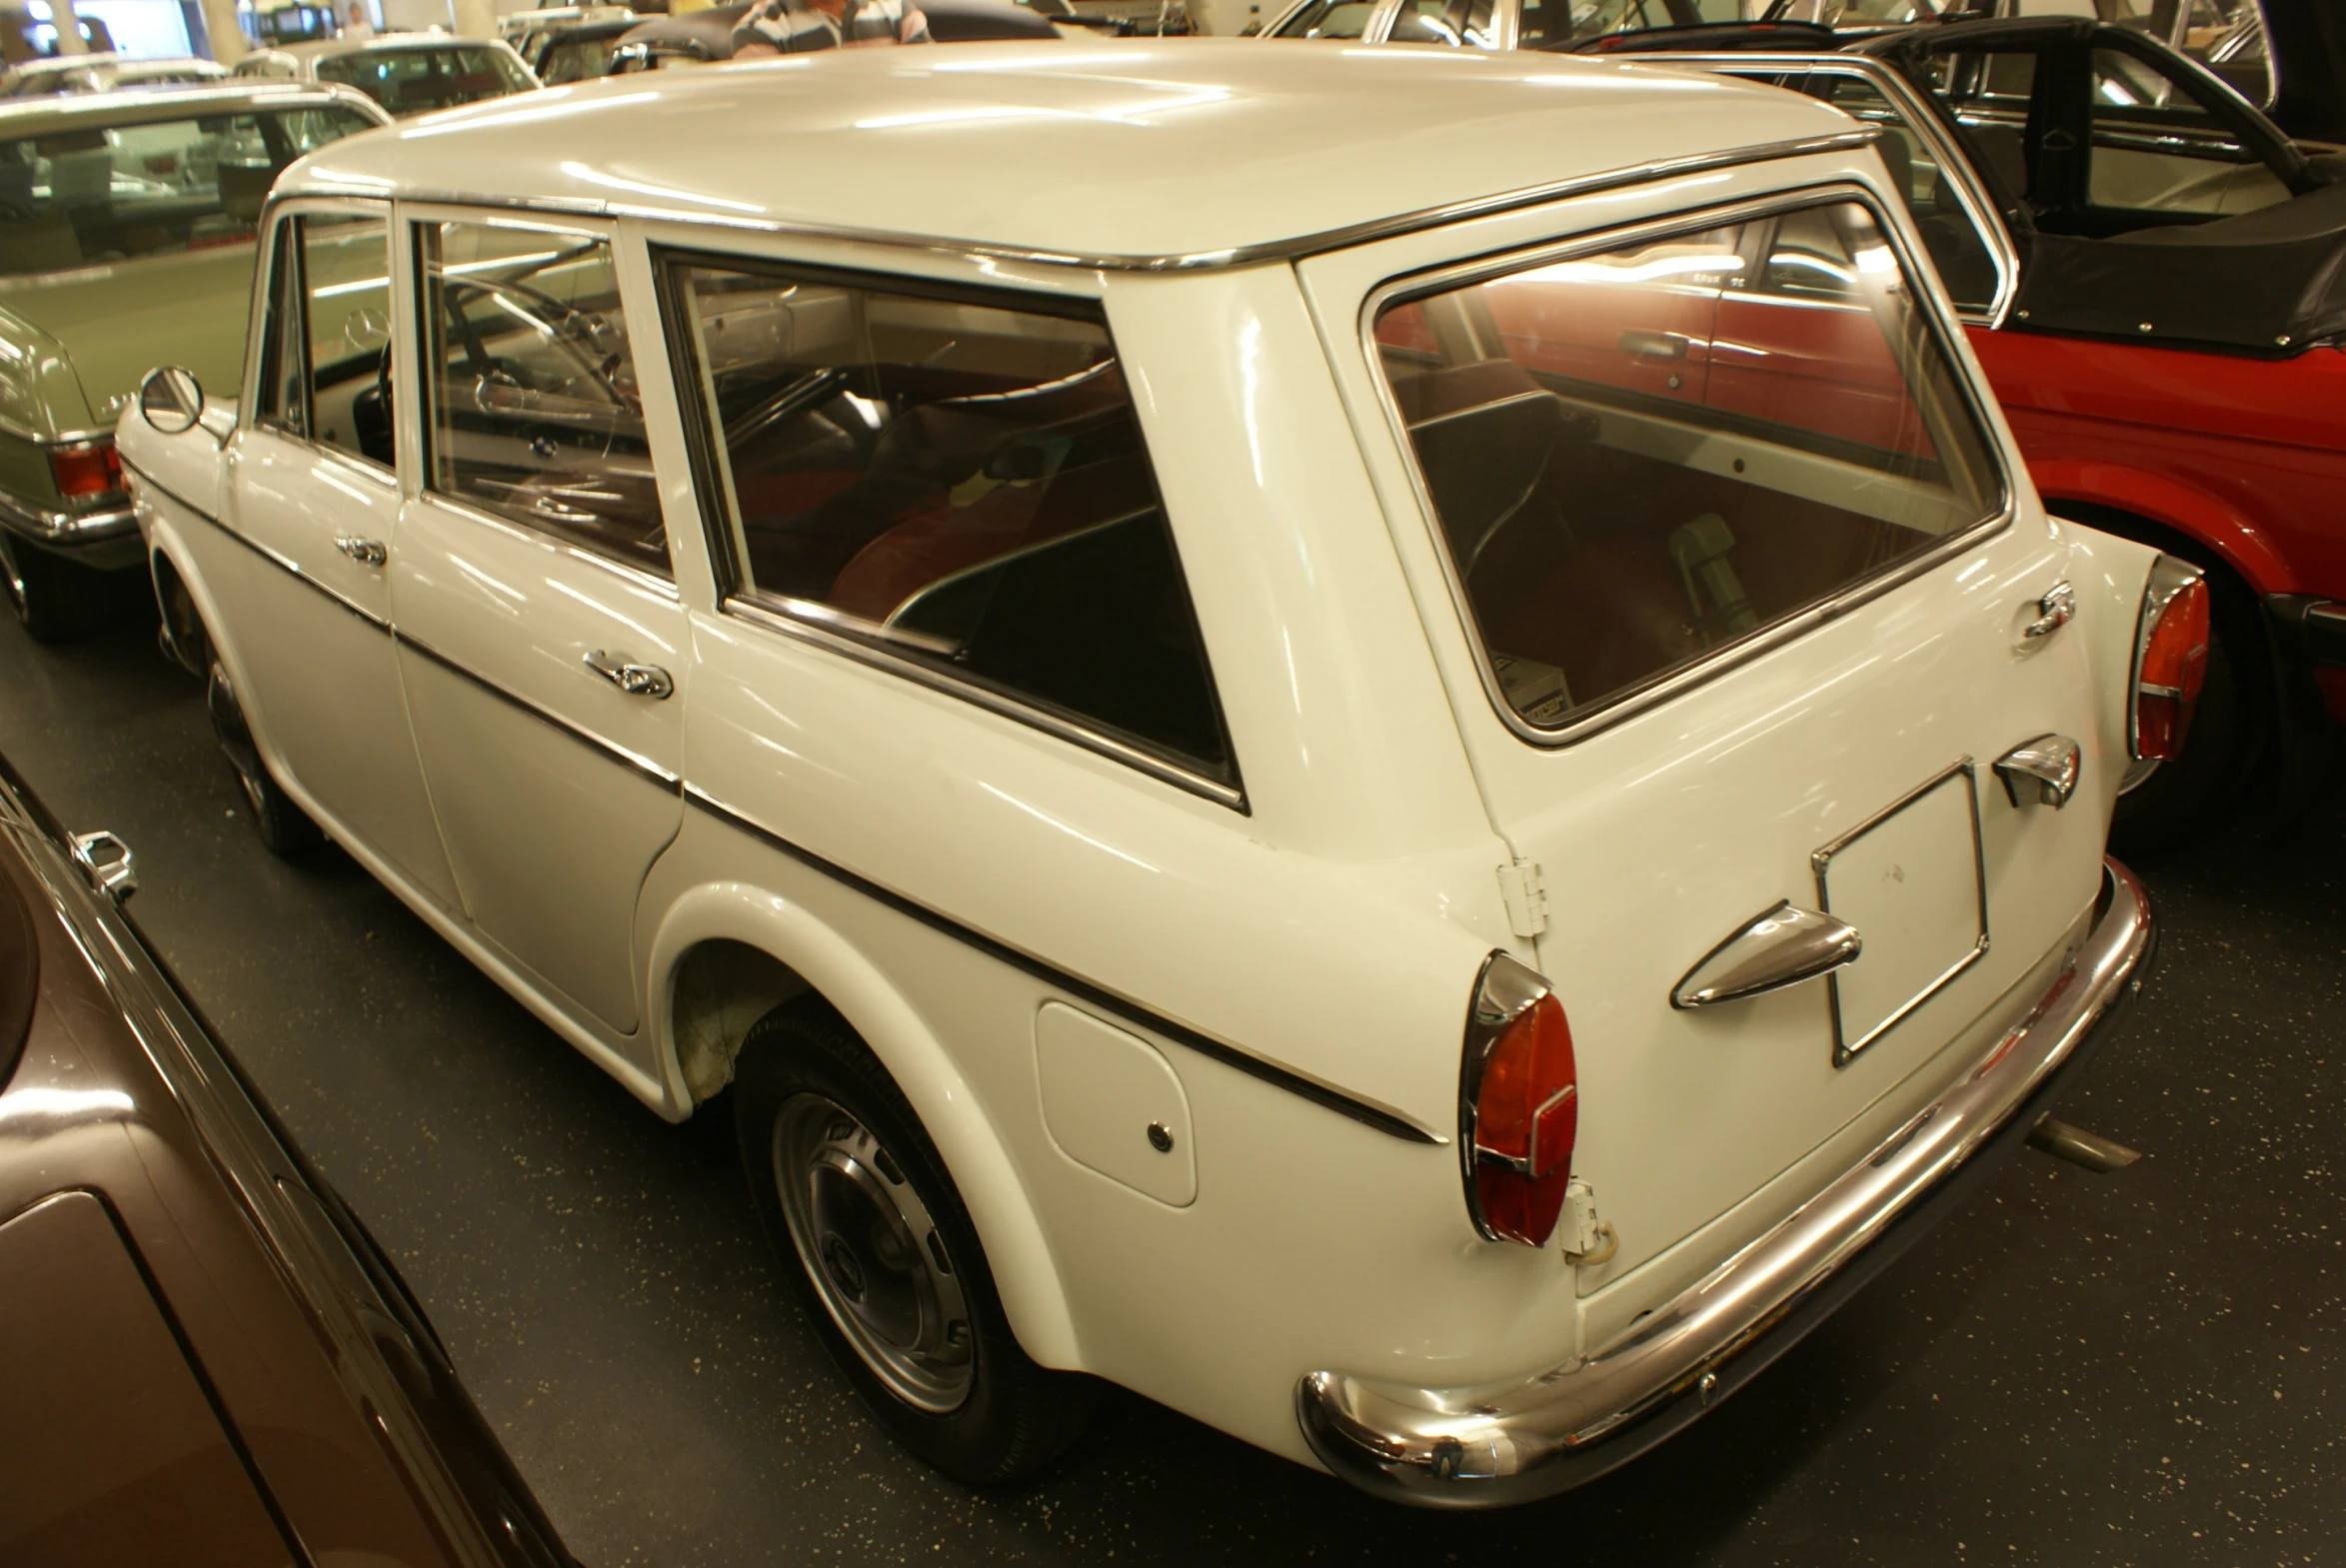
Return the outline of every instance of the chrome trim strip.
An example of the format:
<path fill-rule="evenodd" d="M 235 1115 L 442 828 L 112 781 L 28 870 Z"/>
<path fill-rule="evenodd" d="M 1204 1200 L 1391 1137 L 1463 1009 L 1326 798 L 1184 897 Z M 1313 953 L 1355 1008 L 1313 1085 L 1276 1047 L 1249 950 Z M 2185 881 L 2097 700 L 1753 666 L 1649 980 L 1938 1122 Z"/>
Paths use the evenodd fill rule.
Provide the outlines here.
<path fill-rule="evenodd" d="M 2007 528 L 2018 517 L 2019 495 L 2006 449 L 1995 440 L 1995 424 L 1952 344 L 1960 338 L 1960 321 L 1941 315 L 1928 291 L 1912 295 L 1923 307 L 2001 489 L 1997 509 L 1911 558 L 1779 622 L 1576 711 L 1579 716 L 1551 729 L 1533 726 L 1516 713 L 1500 685 L 1391 386 L 1383 372 L 1374 334 L 1377 314 L 1396 296 L 1428 294 L 1627 244 L 1838 201 L 1854 201 L 1871 215 L 1909 277 L 1921 275 L 1928 259 L 1917 257 L 1867 189 L 1843 182 L 1790 190 L 1568 238 L 1389 280 L 1364 298 L 1358 321 L 1362 354 L 1452 598 L 1489 703 L 1504 726 L 1533 747 L 1556 750 L 1666 702 L 1681 693 L 1773 650 L 1914 580 Z"/>
<path fill-rule="evenodd" d="M 392 628 L 394 642 L 518 710 L 606 757 L 665 790 L 681 790 L 684 786 L 681 777 L 659 766 L 654 762 L 576 724 L 490 680 L 421 641 L 408 632 Z"/>
<path fill-rule="evenodd" d="M 830 629 L 814 619 L 785 612 L 738 594 L 725 598 L 720 609 L 726 615 L 784 635 L 955 698 L 1097 754 L 1243 814 L 1251 814 L 1244 790 L 1184 768 L 1158 755 L 1045 710 Z M 898 635 L 881 628 L 876 635 Z"/>
<path fill-rule="evenodd" d="M 1861 837 L 1958 777 L 1965 784 L 1974 856 L 1977 932 L 1974 947 L 1857 1041 L 1848 1041 L 1841 1009 L 1839 973 L 1825 975 L 1833 1043 L 1833 1065 L 1837 1070 L 1924 1004 L 1991 949 L 1989 911 L 1976 772 L 1973 759 L 1966 755 L 1840 836 L 1810 854 L 1819 909 L 1831 916 L 1827 877 L 1831 859 Z"/>
<path fill-rule="evenodd" d="M 1396 1114 L 1364 1102 L 1165 1016 L 973 928 L 820 855 L 720 801 L 695 784 L 684 785 L 685 798 L 718 819 L 754 837 L 791 858 L 892 909 L 956 939 L 1075 998 L 1250 1076 L 1406 1142 L 1437 1145 L 1444 1140 Z"/>
<path fill-rule="evenodd" d="M 501 208 L 544 215 L 674 223 L 842 243 L 920 250 L 956 257 L 1090 271 L 1180 272 L 1280 262 L 1619 187 L 1656 182 L 1728 166 L 1858 149 L 1871 144 L 1882 133 L 1864 129 L 1685 157 L 1567 179 L 1279 240 L 1205 252 L 1164 255 L 1085 254 L 1027 249 L 913 233 L 714 215 L 635 204 L 564 198 L 494 197 L 471 193 L 416 189 L 397 193 L 406 202 Z M 287 192 L 275 201 L 309 197 L 385 197 L 382 188 L 318 184 Z"/>
<path fill-rule="evenodd" d="M 2035 1096 L 2140 985 L 2155 942 L 2155 923 L 2139 880 L 2115 860 L 2105 860 L 2106 904 L 2083 943 L 2026 1014 L 1942 1094 L 1775 1227 L 1594 1352 L 1492 1388 L 1405 1388 L 1330 1371 L 1310 1372 L 1296 1386 L 1298 1421 L 1313 1452 L 1336 1476 L 1392 1500 L 1443 1508 L 1499 1506 L 1550 1495 L 1591 1478 L 1691 1419 L 1814 1325 L 1799 1314 L 1810 1301 L 1834 1304 L 1829 1282 L 1844 1269 L 1861 1283 L 1868 1251 L 1900 1219 L 1928 1220 L 1935 1199 L 1960 1193 L 1947 1182 L 2000 1131 L 2012 1132 Z"/>

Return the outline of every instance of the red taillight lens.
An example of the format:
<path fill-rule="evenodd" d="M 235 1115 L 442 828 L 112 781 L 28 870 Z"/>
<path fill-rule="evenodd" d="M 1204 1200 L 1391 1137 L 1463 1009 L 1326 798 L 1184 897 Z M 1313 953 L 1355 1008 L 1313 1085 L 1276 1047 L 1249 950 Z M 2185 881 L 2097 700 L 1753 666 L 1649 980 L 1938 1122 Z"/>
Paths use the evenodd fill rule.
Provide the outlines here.
<path fill-rule="evenodd" d="M 49 454 L 51 468 L 60 494 L 69 501 L 82 501 L 120 491 L 122 487 L 120 462 L 111 442 L 54 447 Z"/>
<path fill-rule="evenodd" d="M 2181 753 L 2205 677 L 2210 633 L 2210 602 L 2204 579 L 2187 566 L 2163 557 L 2156 563 L 2145 600 L 2134 689 L 2133 756 L 2147 760 L 2171 760 Z"/>
<path fill-rule="evenodd" d="M 1496 953 L 1485 965 L 1471 1017 L 1461 1084 L 1461 1145 L 1467 1166 L 1469 1203 L 1478 1230 L 1487 1237 L 1540 1246 L 1552 1235 L 1566 1198 L 1577 1123 L 1576 1064 L 1564 1009 L 1542 979 L 1515 960 Z"/>

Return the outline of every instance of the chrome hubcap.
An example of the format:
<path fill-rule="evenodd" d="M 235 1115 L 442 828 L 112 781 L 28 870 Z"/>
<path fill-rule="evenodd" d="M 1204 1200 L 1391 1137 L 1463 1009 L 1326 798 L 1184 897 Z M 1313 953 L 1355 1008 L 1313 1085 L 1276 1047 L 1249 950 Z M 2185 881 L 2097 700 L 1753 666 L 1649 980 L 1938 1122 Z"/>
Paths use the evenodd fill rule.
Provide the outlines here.
<path fill-rule="evenodd" d="M 264 810 L 264 799 L 261 788 L 261 764 L 240 707 L 224 668 L 215 660 L 210 668 L 206 694 L 208 710 L 216 737 L 235 771 L 243 790 L 256 814 Z"/>
<path fill-rule="evenodd" d="M 775 1122 L 772 1153 L 776 1182 L 795 1249 L 831 1316 L 866 1365 L 906 1402 L 934 1414 L 950 1413 L 966 1400 L 975 1369 L 973 1333 L 963 1288 L 942 1236 L 921 1198 L 871 1131 L 845 1109 L 821 1094 L 801 1093 L 787 1100 Z"/>
<path fill-rule="evenodd" d="M 27 590 L 12 548 L 0 541 L 0 594 L 5 594 L 10 610 L 22 621 L 28 614 Z"/>

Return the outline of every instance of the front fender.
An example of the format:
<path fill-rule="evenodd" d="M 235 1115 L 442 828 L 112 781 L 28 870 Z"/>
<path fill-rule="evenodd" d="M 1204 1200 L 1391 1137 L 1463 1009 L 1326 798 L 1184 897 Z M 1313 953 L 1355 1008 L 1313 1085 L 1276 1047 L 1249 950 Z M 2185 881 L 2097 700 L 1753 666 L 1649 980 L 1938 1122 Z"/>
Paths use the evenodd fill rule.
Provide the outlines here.
<path fill-rule="evenodd" d="M 1013 1161 L 965 1076 L 910 1002 L 867 957 L 814 911 L 771 889 L 740 881 L 708 881 L 687 887 L 666 901 L 648 943 L 655 1054 L 676 1117 L 691 1109 L 675 1038 L 674 992 L 682 960 L 699 943 L 720 939 L 744 943 L 788 966 L 833 1005 L 865 1041 L 902 1089 L 949 1167 L 979 1234 L 1012 1326 L 1026 1352 L 1043 1365 L 1078 1370 L 1084 1363 L 1058 1266 Z"/>

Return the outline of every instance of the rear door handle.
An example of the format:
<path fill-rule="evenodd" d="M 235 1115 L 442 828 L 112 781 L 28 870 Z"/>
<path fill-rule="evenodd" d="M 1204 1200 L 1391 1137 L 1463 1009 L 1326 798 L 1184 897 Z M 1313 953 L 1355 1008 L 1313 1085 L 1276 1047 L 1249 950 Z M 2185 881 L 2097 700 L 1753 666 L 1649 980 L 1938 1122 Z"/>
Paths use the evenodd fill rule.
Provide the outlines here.
<path fill-rule="evenodd" d="M 583 664 L 591 671 L 627 694 L 657 700 L 665 700 L 673 694 L 674 686 L 669 672 L 657 666 L 623 662 L 602 651 L 594 651 L 584 655 Z"/>
<path fill-rule="evenodd" d="M 387 548 L 381 541 L 348 536 L 336 536 L 334 541 L 335 547 L 353 561 L 363 565 L 381 567 L 387 563 Z"/>
<path fill-rule="evenodd" d="M 139 887 L 134 856 L 129 846 L 110 830 L 99 830 L 71 835 L 71 856 L 93 889 L 106 895 L 118 905 L 127 900 Z"/>
<path fill-rule="evenodd" d="M 1692 1009 L 1756 995 L 1815 978 L 1854 962 L 1862 952 L 1862 939 L 1857 929 L 1825 913 L 1801 909 L 1785 900 L 1747 921 L 1696 963 L 1671 991 L 1670 1002 L 1675 1009 Z"/>

